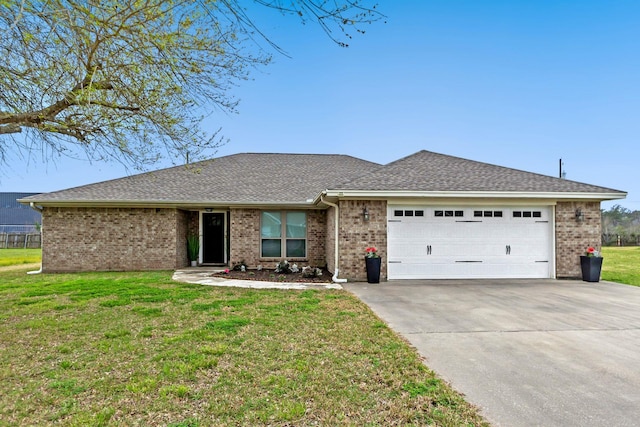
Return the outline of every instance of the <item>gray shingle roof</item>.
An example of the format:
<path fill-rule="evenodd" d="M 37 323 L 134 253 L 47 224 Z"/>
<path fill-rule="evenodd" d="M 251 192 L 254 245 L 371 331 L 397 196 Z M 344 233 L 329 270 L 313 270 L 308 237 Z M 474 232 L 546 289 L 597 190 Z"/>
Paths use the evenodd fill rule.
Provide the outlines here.
<path fill-rule="evenodd" d="M 131 202 L 224 203 L 304 203 L 325 189 L 377 169 L 381 165 L 345 155 L 241 153 L 176 167 L 150 172 L 31 197 L 25 200 L 45 203 L 94 201 L 98 202 L 121 201 Z"/>
<path fill-rule="evenodd" d="M 340 185 L 332 190 L 408 191 L 451 192 L 508 192 L 583 193 L 619 193 L 622 198 L 625 193 L 620 191 L 597 186 L 489 164 L 431 152 L 424 150 L 388 164 L 374 171 Z"/>
<path fill-rule="evenodd" d="M 66 203 L 93 204 L 116 202 L 149 204 L 153 203 L 216 204 L 305 204 L 324 190 L 452 192 L 498 192 L 567 193 L 587 193 L 625 196 L 625 192 L 596 186 L 425 151 L 421 151 L 383 166 L 378 164 L 343 155 L 242 153 L 191 164 L 186 166 L 179 166 L 55 192 L 36 195 L 23 200 L 47 204 Z"/>

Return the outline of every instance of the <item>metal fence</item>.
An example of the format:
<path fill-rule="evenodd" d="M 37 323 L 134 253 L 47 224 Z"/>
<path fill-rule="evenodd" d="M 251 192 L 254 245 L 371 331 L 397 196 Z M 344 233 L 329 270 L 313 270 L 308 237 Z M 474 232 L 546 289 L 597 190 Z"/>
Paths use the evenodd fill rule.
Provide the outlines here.
<path fill-rule="evenodd" d="M 23 233 L 25 232 L 4 233 L 0 232 L 0 249 L 7 248 L 41 248 L 41 233 Z"/>

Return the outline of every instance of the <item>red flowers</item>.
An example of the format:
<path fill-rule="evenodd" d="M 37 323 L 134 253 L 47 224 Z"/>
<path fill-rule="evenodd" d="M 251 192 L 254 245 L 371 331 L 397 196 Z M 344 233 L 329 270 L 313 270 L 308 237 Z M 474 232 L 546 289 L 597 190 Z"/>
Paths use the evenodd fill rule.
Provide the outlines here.
<path fill-rule="evenodd" d="M 588 257 L 599 257 L 600 255 L 599 251 L 598 251 L 593 247 L 588 247 L 585 254 Z"/>
<path fill-rule="evenodd" d="M 366 253 L 366 257 L 371 258 L 376 258 L 378 257 L 377 253 L 377 249 L 374 247 L 368 247 L 365 249 Z"/>

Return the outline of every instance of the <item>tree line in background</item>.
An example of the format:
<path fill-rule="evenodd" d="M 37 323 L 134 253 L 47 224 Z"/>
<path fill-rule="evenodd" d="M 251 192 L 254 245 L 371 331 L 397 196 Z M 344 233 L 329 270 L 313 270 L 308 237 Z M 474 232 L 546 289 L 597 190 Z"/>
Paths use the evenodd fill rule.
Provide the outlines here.
<path fill-rule="evenodd" d="M 602 245 L 613 246 L 618 245 L 622 246 L 635 245 L 640 245 L 640 211 L 636 210 L 632 211 L 619 205 L 615 205 L 608 210 L 602 210 Z"/>

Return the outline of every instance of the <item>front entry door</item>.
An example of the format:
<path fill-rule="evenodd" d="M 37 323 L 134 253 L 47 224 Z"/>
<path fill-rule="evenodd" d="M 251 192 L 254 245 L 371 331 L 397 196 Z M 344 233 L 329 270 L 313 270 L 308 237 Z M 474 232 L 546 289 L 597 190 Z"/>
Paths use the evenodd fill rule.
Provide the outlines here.
<path fill-rule="evenodd" d="M 202 217 L 203 245 L 203 257 L 202 262 L 205 264 L 222 264 L 226 263 L 225 254 L 225 213 L 221 212 L 219 213 L 203 213 Z"/>

